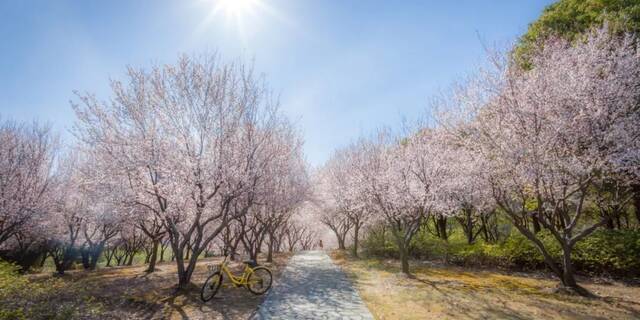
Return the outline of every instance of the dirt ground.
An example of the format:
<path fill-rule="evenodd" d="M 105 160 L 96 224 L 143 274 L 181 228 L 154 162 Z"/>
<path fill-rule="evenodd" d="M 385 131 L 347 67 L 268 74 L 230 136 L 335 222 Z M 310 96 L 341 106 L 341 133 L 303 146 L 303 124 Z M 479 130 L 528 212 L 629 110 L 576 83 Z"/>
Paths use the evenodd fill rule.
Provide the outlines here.
<path fill-rule="evenodd" d="M 208 258 L 199 261 L 192 279 L 193 286 L 187 293 L 175 295 L 175 287 L 177 280 L 175 263 L 167 262 L 158 265 L 158 271 L 151 274 L 144 273 L 145 266 L 103 268 L 95 272 L 72 271 L 61 279 L 57 279 L 53 282 L 56 287 L 55 294 L 48 294 L 45 301 L 33 301 L 32 306 L 48 304 L 53 308 L 64 306 L 64 313 L 76 319 L 248 319 L 266 296 L 256 296 L 244 288 L 222 288 L 216 297 L 207 303 L 201 301 L 199 295 L 200 287 L 208 275 L 206 265 L 220 262 L 221 258 Z M 273 272 L 275 283 L 289 258 L 289 254 L 277 254 L 272 265 L 259 260 L 260 264 L 268 266 Z M 49 274 L 32 275 L 32 281 L 49 283 L 53 276 Z M 244 266 L 240 263 L 232 263 L 232 268 L 239 273 Z M 24 302 L 28 309 L 30 303 Z"/>
<path fill-rule="evenodd" d="M 541 274 L 510 273 L 492 270 L 480 270 L 415 262 L 409 263 L 414 277 L 407 277 L 400 274 L 399 262 L 394 260 L 354 259 L 342 253 L 333 253 L 331 258 L 349 274 L 366 304 L 377 319 L 640 319 L 640 287 L 628 285 L 619 282 L 588 279 L 579 279 L 582 285 L 598 296 L 598 298 L 585 298 L 552 292 L 557 285 L 557 281 Z"/>

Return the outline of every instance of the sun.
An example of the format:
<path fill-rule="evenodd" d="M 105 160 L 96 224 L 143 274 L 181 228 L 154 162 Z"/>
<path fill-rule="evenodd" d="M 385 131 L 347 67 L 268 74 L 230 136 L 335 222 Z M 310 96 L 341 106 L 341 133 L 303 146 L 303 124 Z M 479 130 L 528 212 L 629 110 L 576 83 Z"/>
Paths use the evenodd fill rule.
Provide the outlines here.
<path fill-rule="evenodd" d="M 194 32 L 195 35 L 203 34 L 211 25 L 216 25 L 233 37 L 238 39 L 243 45 L 247 46 L 249 37 L 253 36 L 263 28 L 267 18 L 275 18 L 282 22 L 286 20 L 276 9 L 269 5 L 270 0 L 200 0 L 206 14 Z"/>
<path fill-rule="evenodd" d="M 241 18 L 241 17 L 251 13 L 259 4 L 260 0 L 217 0 L 215 10 L 217 12 L 223 12 L 227 17 Z"/>

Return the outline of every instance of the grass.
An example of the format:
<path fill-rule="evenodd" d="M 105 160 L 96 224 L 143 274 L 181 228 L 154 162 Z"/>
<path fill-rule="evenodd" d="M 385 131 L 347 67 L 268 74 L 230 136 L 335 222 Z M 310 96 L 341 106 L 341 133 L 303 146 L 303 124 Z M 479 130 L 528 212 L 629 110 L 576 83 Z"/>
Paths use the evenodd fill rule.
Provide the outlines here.
<path fill-rule="evenodd" d="M 73 270 L 63 277 L 57 277 L 48 272 L 15 278 L 21 290 L 14 290 L 3 296 L 0 285 L 0 319 L 181 319 L 248 319 L 265 297 L 257 296 L 242 288 L 223 288 L 213 300 L 205 303 L 200 300 L 199 293 L 200 287 L 208 275 L 206 265 L 219 262 L 221 258 L 208 258 L 200 260 L 192 278 L 192 287 L 184 293 L 176 294 L 175 287 L 177 280 L 176 265 L 172 262 L 159 263 L 157 272 L 145 274 L 146 265 L 102 268 L 96 271 Z M 276 282 L 289 257 L 289 254 L 276 254 L 272 264 L 262 263 L 272 270 Z M 242 263 L 232 263 L 232 268 L 238 272 L 242 270 Z"/>
<path fill-rule="evenodd" d="M 507 273 L 491 270 L 456 267 L 426 263 L 410 262 L 412 276 L 408 277 L 400 274 L 399 262 L 395 260 L 363 259 L 355 259 L 342 252 L 335 252 L 331 255 L 335 262 L 343 268 L 354 282 L 366 304 L 377 319 L 576 319 L 640 319 L 640 288 L 611 282 L 605 284 L 581 279 L 581 284 L 601 297 L 594 299 L 552 293 L 558 282 L 542 274 Z"/>

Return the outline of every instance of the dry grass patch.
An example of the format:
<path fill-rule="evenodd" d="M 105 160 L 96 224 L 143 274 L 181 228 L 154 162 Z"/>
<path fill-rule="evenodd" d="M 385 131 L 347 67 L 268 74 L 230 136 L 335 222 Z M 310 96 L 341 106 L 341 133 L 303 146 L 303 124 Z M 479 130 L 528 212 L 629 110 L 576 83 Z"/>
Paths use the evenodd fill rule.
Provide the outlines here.
<path fill-rule="evenodd" d="M 511 274 L 495 271 L 423 264 L 415 262 L 411 263 L 412 277 L 401 276 L 399 262 L 394 260 L 354 259 L 342 253 L 333 253 L 332 257 L 349 275 L 354 281 L 363 299 L 376 318 L 381 319 L 587 319 L 640 319 L 640 288 L 619 283 L 600 284 L 582 280 L 585 287 L 598 294 L 601 298 L 593 299 L 552 293 L 552 289 L 557 285 L 557 281 L 537 274 Z"/>

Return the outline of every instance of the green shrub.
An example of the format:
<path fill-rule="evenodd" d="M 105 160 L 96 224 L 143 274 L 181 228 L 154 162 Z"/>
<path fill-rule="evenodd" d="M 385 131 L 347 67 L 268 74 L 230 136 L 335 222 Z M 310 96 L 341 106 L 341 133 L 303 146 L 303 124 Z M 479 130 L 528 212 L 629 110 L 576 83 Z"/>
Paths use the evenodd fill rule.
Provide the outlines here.
<path fill-rule="evenodd" d="M 580 272 L 594 274 L 607 274 L 619 276 L 640 276 L 640 232 L 632 230 L 599 230 L 577 243 L 572 253 L 572 260 L 576 269 Z M 545 268 L 544 261 L 542 256 L 533 243 L 519 233 L 513 235 L 501 245 L 501 256 L 506 259 L 506 266 L 524 268 Z M 554 259 L 559 262 L 562 252 L 558 243 L 548 232 L 541 232 L 538 236 Z"/>
<path fill-rule="evenodd" d="M 28 280 L 19 273 L 21 267 L 17 265 L 0 260 L 0 320 L 9 319 L 27 319 L 22 308 L 12 303 L 26 292 L 28 287 Z"/>
<path fill-rule="evenodd" d="M 364 255 L 373 257 L 394 258 L 399 258 L 399 253 L 398 248 L 392 236 L 389 232 L 383 233 L 380 228 L 375 228 L 369 231 L 366 236 L 361 239 L 360 246 L 360 250 Z"/>
<path fill-rule="evenodd" d="M 0 260 L 0 300 L 9 297 L 14 296 L 28 286 L 28 280 L 20 275 L 20 266 Z"/>
<path fill-rule="evenodd" d="M 523 235 L 519 233 L 514 233 L 502 243 L 493 251 L 498 254 L 503 266 L 529 270 L 530 269 L 540 269 L 546 267 L 543 256 L 535 245 Z M 552 235 L 546 231 L 542 231 L 537 235 L 549 253 L 559 262 L 561 255 L 561 250 L 559 245 Z"/>
<path fill-rule="evenodd" d="M 442 260 L 448 263 L 466 266 L 487 266 L 523 270 L 538 270 L 545 269 L 546 265 L 542 255 L 534 244 L 519 232 L 514 232 L 501 243 L 494 244 L 484 243 L 480 238 L 476 243 L 469 245 L 463 235 L 459 230 L 452 233 L 447 241 L 437 238 L 422 229 L 414 238 L 411 245 L 410 253 L 414 259 Z M 628 230 L 599 230 L 577 244 L 572 253 L 572 260 L 577 271 L 582 273 L 632 277 L 640 276 L 640 231 Z M 369 235 L 363 239 L 362 252 L 368 256 L 394 258 L 398 258 L 398 249 L 388 233 L 383 240 L 380 232 L 373 235 Z M 560 263 L 562 254 L 559 244 L 549 232 L 543 231 L 537 235 L 556 262 Z"/>
<path fill-rule="evenodd" d="M 576 246 L 572 257 L 577 268 L 582 271 L 599 274 L 606 273 L 614 275 L 640 276 L 640 232 L 627 230 L 600 230 L 578 243 Z"/>

